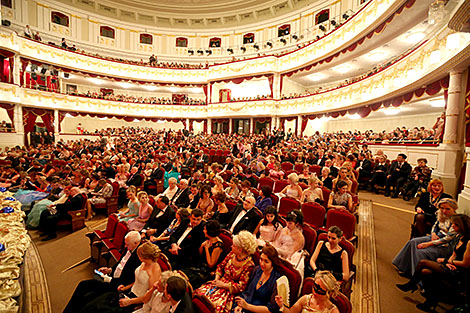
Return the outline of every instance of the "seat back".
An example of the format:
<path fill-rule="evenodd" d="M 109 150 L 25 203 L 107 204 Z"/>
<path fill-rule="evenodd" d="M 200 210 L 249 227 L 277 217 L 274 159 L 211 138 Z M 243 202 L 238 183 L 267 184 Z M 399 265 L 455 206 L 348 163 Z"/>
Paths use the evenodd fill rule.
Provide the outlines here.
<path fill-rule="evenodd" d="M 158 263 L 160 267 L 162 272 L 167 271 L 171 271 L 172 269 L 171 265 L 166 255 L 162 253 L 160 253 L 160 255 L 158 259 L 157 258 L 157 263 Z"/>
<path fill-rule="evenodd" d="M 350 301 L 344 294 L 340 292 L 336 296 L 331 298 L 330 301 L 337 306 L 338 309 L 340 313 L 351 313 L 352 311 L 352 305 Z"/>
<path fill-rule="evenodd" d="M 324 201 L 324 207 L 327 208 L 328 206 L 329 197 L 331 192 L 332 191 L 327 188 L 323 186 L 321 187 Z"/>
<path fill-rule="evenodd" d="M 228 231 L 221 231 L 219 235 L 219 238 L 222 240 L 223 244 L 224 255 L 228 255 L 230 252 L 232 248 L 232 244 L 233 242 L 231 233 Z"/>
<path fill-rule="evenodd" d="M 287 216 L 287 214 L 293 210 L 298 209 L 300 209 L 300 202 L 293 198 L 288 197 L 284 197 L 280 199 L 279 210 L 279 214 L 282 216 Z"/>
<path fill-rule="evenodd" d="M 215 308 L 211 301 L 204 295 L 195 293 L 193 296 L 192 303 L 193 303 L 194 311 L 196 313 L 216 313 Z"/>
<path fill-rule="evenodd" d="M 321 166 L 317 165 L 313 165 L 309 166 L 309 172 L 314 173 L 319 177 L 321 176 Z"/>
<path fill-rule="evenodd" d="M 277 208 L 278 206 L 279 201 L 279 197 L 276 195 L 272 193 L 270 196 L 270 197 L 272 200 L 272 205 Z"/>
<path fill-rule="evenodd" d="M 281 168 L 283 171 L 287 171 L 292 170 L 294 169 L 294 165 L 290 162 L 282 162 L 281 164 Z"/>
<path fill-rule="evenodd" d="M 253 195 L 255 198 L 256 199 L 258 198 L 259 194 L 259 193 L 258 189 L 257 189 L 253 187 L 251 187 L 250 190 L 253 194 Z"/>
<path fill-rule="evenodd" d="M 354 215 L 344 210 L 340 209 L 331 209 L 327 211 L 326 229 L 332 226 L 336 225 L 342 230 L 345 238 L 349 240 L 353 238 L 355 231 L 356 219 Z"/>
<path fill-rule="evenodd" d="M 118 219 L 116 215 L 114 214 L 113 214 L 109 216 L 108 219 L 105 231 L 104 232 L 104 238 L 109 238 L 113 237 L 118 223 Z"/>
<path fill-rule="evenodd" d="M 358 183 L 358 182 L 353 180 L 352 179 L 351 192 L 351 193 L 355 195 L 356 193 L 357 195 Z"/>
<path fill-rule="evenodd" d="M 293 266 L 288 260 L 281 259 L 280 266 L 278 266 L 278 270 L 282 276 L 286 276 L 288 280 L 289 284 L 290 293 L 289 298 L 289 304 L 292 305 L 296 302 L 300 290 L 302 278 L 300 274 Z"/>
<path fill-rule="evenodd" d="M 313 289 L 313 285 L 315 280 L 314 279 L 313 277 L 306 277 L 303 282 L 303 283 L 300 296 L 303 296 L 312 293 Z"/>
<path fill-rule="evenodd" d="M 123 249 L 124 245 L 124 240 L 126 235 L 128 231 L 128 229 L 127 225 L 121 222 L 117 224 L 115 233 L 113 237 L 113 244 L 116 249 L 121 251 Z"/>
<path fill-rule="evenodd" d="M 285 187 L 289 185 L 289 182 L 286 180 L 279 180 L 275 182 L 273 190 L 274 193 L 278 193 L 282 191 Z"/>
<path fill-rule="evenodd" d="M 319 204 L 315 202 L 311 203 L 304 203 L 301 208 L 301 210 L 304 216 L 304 221 L 315 229 L 318 229 L 323 226 L 325 218 L 325 215 L 326 211 L 324 207 Z"/>
<path fill-rule="evenodd" d="M 303 168 L 304 164 L 300 163 L 296 163 L 298 164 L 295 164 L 294 169 L 296 172 L 301 173 L 303 172 Z"/>
<path fill-rule="evenodd" d="M 272 178 L 268 177 L 263 177 L 259 179 L 259 182 L 258 189 L 262 188 L 260 187 L 266 185 L 272 188 L 273 189 L 274 184 L 274 180 Z"/>
<path fill-rule="evenodd" d="M 237 202 L 231 200 L 227 200 L 225 203 L 225 204 L 227 208 L 230 212 L 233 211 L 237 204 Z"/>
<path fill-rule="evenodd" d="M 313 254 L 315 247 L 317 235 L 316 231 L 310 226 L 306 224 L 303 224 L 302 226 L 304 238 L 305 238 L 304 250 L 306 250 L 310 255 L 311 256 Z"/>
<path fill-rule="evenodd" d="M 307 189 L 308 187 L 309 186 L 305 183 L 301 182 L 298 183 L 299 185 L 302 189 L 303 190 Z"/>
<path fill-rule="evenodd" d="M 353 264 L 353 259 L 355 251 L 355 248 L 353 244 L 348 240 L 344 237 L 339 241 L 340 248 L 341 246 L 348 254 L 348 258 L 349 268 L 351 272 L 355 267 Z M 318 242 L 321 241 L 327 241 L 327 233 L 320 233 L 318 237 Z"/>

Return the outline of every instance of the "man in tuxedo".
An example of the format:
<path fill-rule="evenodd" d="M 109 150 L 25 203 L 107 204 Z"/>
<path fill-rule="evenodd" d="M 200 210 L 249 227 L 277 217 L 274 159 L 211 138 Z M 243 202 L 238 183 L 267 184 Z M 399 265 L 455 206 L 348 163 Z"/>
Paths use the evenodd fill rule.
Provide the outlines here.
<path fill-rule="evenodd" d="M 393 194 L 391 198 L 398 198 L 400 190 L 403 185 L 407 180 L 410 175 L 412 169 L 410 164 L 406 162 L 407 155 L 400 153 L 395 161 L 393 161 L 390 167 L 387 177 L 385 193 L 385 196 L 390 196 L 390 189 L 393 184 L 396 186 Z"/>
<path fill-rule="evenodd" d="M 245 230 L 252 232 L 254 231 L 260 220 L 260 216 L 256 213 L 255 209 L 255 205 L 256 201 L 254 197 L 247 197 L 243 202 L 243 204 L 238 204 L 231 215 L 230 219 L 225 228 L 231 231 L 232 235 L 237 235 L 240 231 Z"/>
<path fill-rule="evenodd" d="M 315 158 L 314 164 L 317 165 L 321 166 L 321 167 L 325 166 L 325 162 L 327 159 L 328 158 L 324 155 L 324 151 L 323 149 L 319 149 L 317 153 L 316 160 Z"/>
<path fill-rule="evenodd" d="M 132 186 L 138 187 L 141 186 L 142 182 L 142 177 L 138 172 L 138 168 L 137 166 L 133 166 L 130 171 L 130 175 L 126 182 L 125 187 L 121 187 L 119 190 L 118 197 L 118 207 L 121 208 L 123 207 L 126 201 L 126 191 L 127 187 Z"/>
<path fill-rule="evenodd" d="M 229 170 L 233 170 L 232 169 L 234 165 L 231 158 L 229 157 L 227 157 L 225 161 L 225 163 L 223 167 L 222 172 Z"/>
<path fill-rule="evenodd" d="M 170 237 L 170 249 L 165 253 L 168 257 L 174 269 L 179 269 L 191 265 L 197 264 L 198 250 L 204 240 L 204 236 L 202 219 L 204 214 L 202 210 L 198 209 L 194 209 L 191 213 L 190 218 L 183 221 L 177 229 Z"/>
<path fill-rule="evenodd" d="M 190 172 L 191 170 L 194 166 L 195 161 L 194 160 L 190 153 L 186 151 L 185 154 L 185 158 L 182 165 L 181 166 L 181 173 L 184 174 L 186 173 L 185 179 L 190 177 Z"/>
<path fill-rule="evenodd" d="M 165 156 L 164 159 L 162 166 L 163 170 L 164 168 L 166 172 L 170 172 L 172 170 L 173 166 L 172 162 L 170 161 L 168 157 Z"/>
<path fill-rule="evenodd" d="M 143 229 L 145 229 L 148 236 L 154 235 L 156 237 L 158 236 L 168 227 L 175 217 L 175 212 L 169 205 L 169 199 L 165 196 L 161 196 L 156 199 L 155 207 L 150 216 Z"/>
<path fill-rule="evenodd" d="M 209 155 L 207 154 L 202 153 L 204 152 L 199 152 L 198 156 L 196 160 L 196 170 L 200 170 L 204 171 L 204 165 L 208 163 L 209 161 Z"/>
<path fill-rule="evenodd" d="M 386 160 L 384 156 L 379 156 L 377 161 L 374 165 L 372 171 L 372 175 L 370 181 L 369 190 L 374 191 L 377 195 L 379 192 L 377 189 L 378 186 L 384 186 L 386 182 L 388 170 L 389 170 L 389 166 L 386 162 Z"/>
<path fill-rule="evenodd" d="M 62 219 L 70 219 L 70 216 L 68 214 L 69 211 L 82 210 L 85 200 L 78 187 L 74 187 L 70 189 L 69 196 L 65 203 L 47 206 L 49 207 L 41 213 L 39 227 L 43 234 L 48 236 L 41 240 L 46 241 L 56 238 L 57 236 L 56 234 L 57 222 Z"/>
<path fill-rule="evenodd" d="M 108 282 L 93 279 L 81 281 L 76 288 L 69 302 L 62 313 L 74 313 L 80 311 L 93 300 L 99 296 L 107 292 L 115 291 L 119 285 L 124 285 L 126 286 L 134 282 L 135 278 L 135 270 L 141 263 L 137 254 L 137 248 L 141 241 L 141 235 L 136 231 L 130 231 L 125 238 L 125 248 L 118 263 L 111 268 L 103 267 L 97 270 L 106 275 L 107 275 L 112 279 Z"/>
<path fill-rule="evenodd" d="M 156 186 L 156 180 L 162 179 L 164 174 L 163 170 L 160 166 L 159 162 L 157 161 L 153 163 L 153 168 L 152 172 L 149 177 L 149 179 L 144 182 L 144 189 L 147 193 L 155 195 L 157 189 L 153 189 L 156 191 L 150 190 L 150 186 Z"/>
<path fill-rule="evenodd" d="M 370 160 L 365 157 L 367 156 L 363 153 L 358 154 L 358 161 L 356 164 L 356 170 L 358 170 L 359 174 L 359 179 L 365 178 L 369 178 L 371 175 L 372 168 L 372 164 Z"/>
<path fill-rule="evenodd" d="M 191 299 L 187 292 L 187 285 L 184 279 L 180 277 L 176 276 L 171 276 L 167 281 L 164 292 L 165 297 L 170 301 L 170 313 L 194 313 L 194 310 Z"/>
<path fill-rule="evenodd" d="M 324 166 L 330 169 L 330 175 L 332 178 L 336 178 L 338 175 L 339 171 L 337 167 L 333 166 L 333 163 L 331 159 L 326 159 Z"/>
<path fill-rule="evenodd" d="M 195 184 L 192 184 L 190 188 L 190 192 L 188 196 L 189 200 L 190 200 L 189 204 L 189 208 L 192 210 L 194 210 L 197 206 L 198 203 L 200 199 L 200 194 L 198 186 L 194 183 Z"/>
<path fill-rule="evenodd" d="M 190 191 L 188 187 L 188 182 L 186 179 L 182 179 L 179 184 L 179 188 L 172 199 L 170 201 L 170 205 L 173 209 L 177 210 L 179 208 L 186 208 L 188 207 L 190 202 L 189 195 Z"/>

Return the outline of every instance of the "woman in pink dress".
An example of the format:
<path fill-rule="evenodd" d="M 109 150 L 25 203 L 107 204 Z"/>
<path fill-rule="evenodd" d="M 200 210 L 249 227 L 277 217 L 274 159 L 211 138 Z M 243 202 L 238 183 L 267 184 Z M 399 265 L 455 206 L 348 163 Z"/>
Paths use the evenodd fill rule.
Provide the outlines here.
<path fill-rule="evenodd" d="M 145 225 L 151 214 L 153 209 L 149 202 L 148 194 L 144 191 L 140 191 L 137 195 L 137 197 L 140 203 L 139 212 L 139 213 L 138 217 L 129 220 L 127 224 L 130 231 L 135 230 L 140 232 L 142 230 Z"/>
<path fill-rule="evenodd" d="M 217 313 L 226 313 L 231 312 L 235 296 L 239 294 L 245 290 L 248 284 L 251 273 L 254 268 L 254 263 L 251 256 L 256 250 L 257 246 L 255 236 L 247 231 L 241 231 L 239 234 L 234 236 L 233 241 L 232 250 L 221 263 L 217 267 L 215 280 L 207 282 L 194 291 L 198 294 L 204 295 L 213 303 Z"/>

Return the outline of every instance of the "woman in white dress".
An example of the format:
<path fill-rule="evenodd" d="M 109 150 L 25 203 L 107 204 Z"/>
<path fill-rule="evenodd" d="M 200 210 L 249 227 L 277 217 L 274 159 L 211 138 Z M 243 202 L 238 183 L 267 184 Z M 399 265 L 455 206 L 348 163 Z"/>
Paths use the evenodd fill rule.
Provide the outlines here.
<path fill-rule="evenodd" d="M 298 184 L 299 179 L 297 174 L 295 173 L 290 173 L 287 178 L 289 183 L 281 192 L 281 194 L 282 194 L 295 199 L 299 201 L 301 200 L 302 193 L 302 189 Z"/>

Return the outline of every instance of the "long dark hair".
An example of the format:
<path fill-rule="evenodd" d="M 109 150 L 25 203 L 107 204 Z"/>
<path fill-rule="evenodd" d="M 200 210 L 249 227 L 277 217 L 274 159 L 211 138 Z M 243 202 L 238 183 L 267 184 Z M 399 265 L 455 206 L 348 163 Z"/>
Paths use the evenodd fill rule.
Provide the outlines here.
<path fill-rule="evenodd" d="M 274 216 L 272 223 L 274 225 L 274 229 L 276 230 L 281 226 L 279 222 L 278 213 L 277 209 L 273 206 L 268 206 L 265 210 L 263 221 L 262 225 L 268 225 L 268 221 L 266 217 L 267 214 L 273 214 Z"/>
<path fill-rule="evenodd" d="M 274 268 L 276 269 L 281 266 L 281 260 L 277 251 L 272 245 L 268 244 L 266 244 L 262 249 L 261 253 L 266 255 L 268 258 L 272 263 Z"/>
<path fill-rule="evenodd" d="M 454 223 L 458 228 L 458 232 L 461 236 L 461 240 L 464 241 L 468 241 L 470 238 L 470 217 L 464 214 L 454 214 L 451 218 L 452 223 Z"/>

